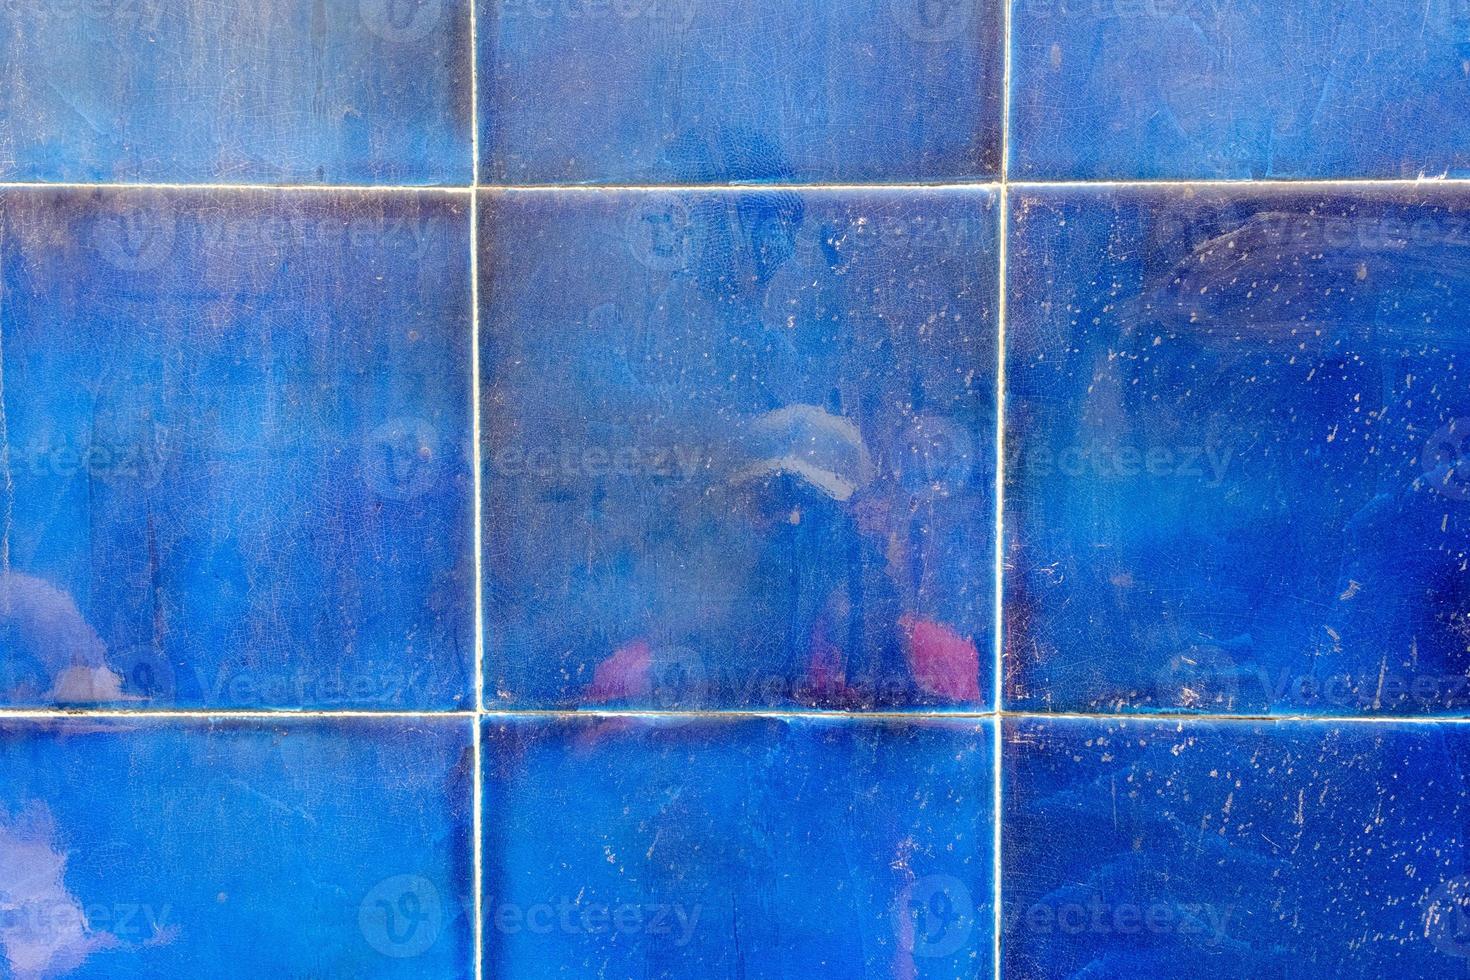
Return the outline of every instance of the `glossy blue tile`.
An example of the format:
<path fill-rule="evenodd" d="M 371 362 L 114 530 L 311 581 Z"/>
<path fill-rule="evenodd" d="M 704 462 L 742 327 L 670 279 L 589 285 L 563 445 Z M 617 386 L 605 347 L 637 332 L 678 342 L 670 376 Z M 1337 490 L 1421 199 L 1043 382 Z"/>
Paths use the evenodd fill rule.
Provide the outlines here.
<path fill-rule="evenodd" d="M 1470 303 L 1470 197 L 1451 188 L 1345 191 L 1135 189 L 1023 192 L 1015 199 L 1007 340 L 1007 672 L 1010 701 L 1024 707 L 1066 710 L 1173 709 L 1215 712 L 1464 713 L 1470 705 L 1470 492 L 1466 488 L 1470 390 L 1459 370 L 1468 349 L 1462 321 Z"/>
<path fill-rule="evenodd" d="M 114 703 L 123 706 L 454 708 L 471 698 L 473 580 L 468 201 L 456 196 L 317 193 L 9 191 L 0 196 L 0 459 L 3 524 L 0 549 L 0 704 Z"/>
<path fill-rule="evenodd" d="M 1013 0 L 1011 176 L 1018 179 L 1114 178 L 1408 177 L 1466 173 L 1470 168 L 1470 69 L 1470 9 L 1460 0 L 1286 0 Z"/>
<path fill-rule="evenodd" d="M 1001 4 L 972 0 L 509 0 L 478 0 L 482 177 L 487 183 L 637 183 L 950 182 L 994 176 L 998 172 L 1001 68 Z"/>
<path fill-rule="evenodd" d="M 0 179 L 31 181 L 467 184 L 471 171 L 471 54 L 468 0 L 255 0 L 249 3 L 221 3 L 210 0 L 4 0 L 0 13 Z"/>
<path fill-rule="evenodd" d="M 496 977 L 719 977 L 976 978 L 992 976 L 992 732 L 978 722 L 877 723 L 775 720 L 638 721 L 625 718 L 558 722 L 518 721 L 486 728 L 484 974 Z"/>
<path fill-rule="evenodd" d="M 18 980 L 122 980 L 165 977 L 473 977 L 470 722 L 296 720 L 279 723 L 78 720 L 0 723 L 0 973 Z"/>
<path fill-rule="evenodd" d="M 1470 800 L 1464 764 L 1470 729 L 1446 724 L 1346 724 L 1063 719 L 1008 721 L 1005 731 L 1002 938 L 1004 975 L 1019 980 L 1144 977 L 1166 980 L 1464 977 L 1470 950 L 1464 926 L 1470 906 L 1464 835 Z"/>
<path fill-rule="evenodd" d="M 986 191 L 942 193 L 750 191 L 678 194 L 635 192 L 505 193 L 484 203 L 481 305 L 485 516 L 486 699 L 496 705 L 543 707 L 592 704 L 673 708 L 796 704 L 825 707 L 975 706 L 988 696 L 993 600 L 993 447 L 995 388 L 996 200 Z"/>

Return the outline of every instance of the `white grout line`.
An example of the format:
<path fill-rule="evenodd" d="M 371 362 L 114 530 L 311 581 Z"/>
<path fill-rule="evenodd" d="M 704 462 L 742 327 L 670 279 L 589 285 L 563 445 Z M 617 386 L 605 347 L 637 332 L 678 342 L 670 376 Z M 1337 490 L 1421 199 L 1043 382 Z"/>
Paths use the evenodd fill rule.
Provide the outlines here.
<path fill-rule="evenodd" d="M 777 192 L 824 193 L 937 192 L 969 191 L 973 192 L 998 191 L 1001 185 L 997 180 L 951 183 L 859 183 L 839 184 L 767 183 L 651 184 L 514 185 L 479 185 L 478 191 L 501 194 L 534 193 L 720 193 L 743 192 L 754 193 Z"/>
<path fill-rule="evenodd" d="M 475 189 L 468 185 L 364 185 L 342 184 L 258 184 L 141 182 L 135 183 L 101 182 L 88 183 L 66 182 L 26 182 L 0 181 L 0 191 L 15 190 L 32 191 L 55 190 L 82 191 L 196 191 L 219 192 L 292 192 L 413 193 L 467 195 Z"/>
<path fill-rule="evenodd" d="M 1002 980 L 1003 928 L 1003 797 L 1004 645 L 1004 544 L 1006 359 L 1008 300 L 1009 178 L 1012 71 L 1012 2 L 1006 0 L 1003 11 L 1003 49 L 998 247 L 997 334 L 995 449 L 995 508 L 993 524 L 994 544 L 993 677 L 992 784 L 992 951 L 994 980 Z"/>
<path fill-rule="evenodd" d="M 473 583 L 475 683 L 474 688 L 474 719 L 471 726 L 473 778 L 472 848 L 473 902 L 473 977 L 483 980 L 484 963 L 483 778 L 481 715 L 484 705 L 484 663 L 482 450 L 481 439 L 479 240 L 480 126 L 478 80 L 479 74 L 476 12 L 479 0 L 469 0 L 469 31 L 471 82 L 471 156 L 473 184 L 470 195 L 471 355 L 471 417 L 473 473 Z"/>
<path fill-rule="evenodd" d="M 508 709 L 476 711 L 224 709 L 161 710 L 0 708 L 0 722 L 90 720 L 121 721 L 169 719 L 200 721 L 246 720 L 279 722 L 366 719 L 412 721 L 439 721 L 536 719 L 558 721 L 601 720 L 700 721 L 783 720 L 839 722 L 957 722 L 1025 721 L 1030 722 L 1098 722 L 1163 725 L 1215 724 L 1398 725 L 1470 725 L 1470 716 L 1257 714 L 1195 714 L 1155 712 L 1101 713 L 1046 711 L 942 711 L 922 710 L 861 712 L 812 710 L 744 709 L 693 711 L 634 709 Z"/>
<path fill-rule="evenodd" d="M 764 192 L 843 193 L 996 191 L 1006 187 L 1026 191 L 1145 189 L 1193 189 L 1249 192 L 1257 189 L 1314 190 L 1422 190 L 1470 188 L 1470 177 L 1415 178 L 1407 179 L 1371 178 L 1086 180 L 1011 180 L 1003 176 L 1000 180 L 939 183 L 881 183 L 814 184 L 798 183 L 616 184 L 527 184 L 409 185 L 128 182 L 46 182 L 0 181 L 0 191 L 193 191 L 214 192 L 397 193 L 454 195 L 540 193 L 760 193 Z M 471 154 L 478 160 L 478 147 Z"/>

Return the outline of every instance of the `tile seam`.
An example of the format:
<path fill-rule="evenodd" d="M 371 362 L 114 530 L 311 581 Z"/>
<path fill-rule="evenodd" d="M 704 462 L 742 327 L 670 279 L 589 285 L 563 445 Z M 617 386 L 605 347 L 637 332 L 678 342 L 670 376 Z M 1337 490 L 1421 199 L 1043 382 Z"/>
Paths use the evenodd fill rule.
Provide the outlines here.
<path fill-rule="evenodd" d="M 995 421 L 994 552 L 993 556 L 992 693 L 991 771 L 992 781 L 992 894 L 991 951 L 993 980 L 1003 980 L 1002 945 L 1004 864 L 1003 859 L 1003 797 L 1004 637 L 1004 543 L 1006 356 L 1008 301 L 1009 173 L 1012 77 L 1012 0 L 1006 0 L 1002 9 L 1002 73 L 997 260 L 997 311 Z"/>
<path fill-rule="evenodd" d="M 471 971 L 475 980 L 484 980 L 484 856 L 483 852 L 484 782 L 481 736 L 484 703 L 483 516 L 483 481 L 481 433 L 480 310 L 479 257 L 480 247 L 479 210 L 480 165 L 479 58 L 477 11 L 479 0 L 466 0 L 469 8 L 469 52 L 471 101 L 470 122 L 471 172 L 469 234 L 471 309 L 470 324 L 471 375 L 472 485 L 474 497 L 472 511 L 474 646 L 474 702 L 470 732 L 472 741 L 473 791 L 471 830 L 472 866 L 473 952 L 474 960 Z"/>
<path fill-rule="evenodd" d="M 0 721 L 8 719 L 182 719 L 261 719 L 265 720 L 378 718 L 385 719 L 442 719 L 539 718 L 563 720 L 637 718 L 679 720 L 722 719 L 780 719 L 846 721 L 972 721 L 995 720 L 1062 721 L 1107 721 L 1165 723 L 1288 723 L 1334 725 L 1365 724 L 1470 725 L 1470 715 L 1213 714 L 1123 712 L 1107 713 L 1008 710 L 958 711 L 901 710 L 860 712 L 813 710 L 753 709 L 673 710 L 626 708 L 567 709 L 401 710 L 307 710 L 263 708 L 247 709 L 179 709 L 173 710 L 0 708 Z"/>
<path fill-rule="evenodd" d="M 471 196 L 477 194 L 596 193 L 805 192 L 822 193 L 999 191 L 1003 188 L 1032 191 L 1104 189 L 1213 189 L 1224 190 L 1279 189 L 1320 190 L 1390 189 L 1421 190 L 1470 187 L 1470 177 L 1425 179 L 1383 178 L 1220 179 L 1146 180 L 1007 180 L 942 183 L 883 182 L 831 184 L 780 183 L 632 184 L 573 185 L 543 184 L 508 185 L 502 184 L 430 185 L 358 184 L 275 184 L 184 182 L 59 182 L 0 181 L 0 192 L 60 190 L 93 191 L 161 191 L 428 194 Z"/>

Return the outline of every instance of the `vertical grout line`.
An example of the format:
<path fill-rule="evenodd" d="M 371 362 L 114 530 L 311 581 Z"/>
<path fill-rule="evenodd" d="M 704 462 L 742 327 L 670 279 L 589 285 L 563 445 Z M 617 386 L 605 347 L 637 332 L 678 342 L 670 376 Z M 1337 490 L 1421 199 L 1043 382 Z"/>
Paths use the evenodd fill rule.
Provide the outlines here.
<path fill-rule="evenodd" d="M 472 725 L 473 809 L 471 824 L 473 864 L 473 977 L 483 980 L 484 960 L 483 871 L 483 806 L 482 713 L 484 709 L 484 665 L 482 461 L 481 434 L 479 255 L 480 116 L 478 78 L 477 0 L 465 0 L 468 4 L 471 88 L 470 137 L 472 171 L 471 178 L 469 232 L 471 292 L 470 343 L 473 522 L 474 698 Z"/>
<path fill-rule="evenodd" d="M 1009 180 L 1012 73 L 1012 1 L 1003 0 L 1001 128 L 999 175 L 997 329 L 995 461 L 993 668 L 992 772 L 993 816 L 993 896 L 993 980 L 1003 980 L 1003 921 L 1002 900 L 1004 867 L 1002 852 L 1003 833 L 1004 659 L 1004 522 L 1006 439 L 1006 332 L 1008 308 Z"/>

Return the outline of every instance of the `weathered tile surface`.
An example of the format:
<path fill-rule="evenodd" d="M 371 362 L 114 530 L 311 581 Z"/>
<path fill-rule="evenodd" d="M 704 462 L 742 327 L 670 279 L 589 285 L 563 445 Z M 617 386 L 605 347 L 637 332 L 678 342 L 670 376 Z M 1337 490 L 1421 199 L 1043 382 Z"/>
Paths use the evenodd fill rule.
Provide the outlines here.
<path fill-rule="evenodd" d="M 712 193 L 516 193 L 489 197 L 482 219 L 482 364 L 487 702 L 506 706 L 789 707 L 974 707 L 989 698 L 992 639 L 996 261 L 994 196 L 978 190 L 937 193 L 739 191 Z"/>
<path fill-rule="evenodd" d="M 1431 714 L 1464 712 L 1470 704 L 1470 635 L 1464 615 L 1470 591 L 1470 493 L 1466 488 L 1470 395 L 1460 369 L 1466 353 L 1462 314 L 1470 300 L 1470 199 L 1457 189 L 1307 191 L 1131 188 L 1015 191 L 1009 287 L 1007 426 L 1007 678 L 1012 705 L 1042 709 Z"/>
<path fill-rule="evenodd" d="M 0 704 L 447 709 L 472 701 L 473 551 L 468 201 L 450 196 L 182 191 L 12 191 L 0 195 L 0 353 L 3 532 L 0 536 Z"/>
<path fill-rule="evenodd" d="M 850 722 L 762 719 L 732 721 L 590 719 L 555 723 L 527 720 L 486 727 L 484 967 L 486 976 L 690 976 L 910 978 L 990 977 L 992 970 L 992 733 L 986 722 Z"/>

